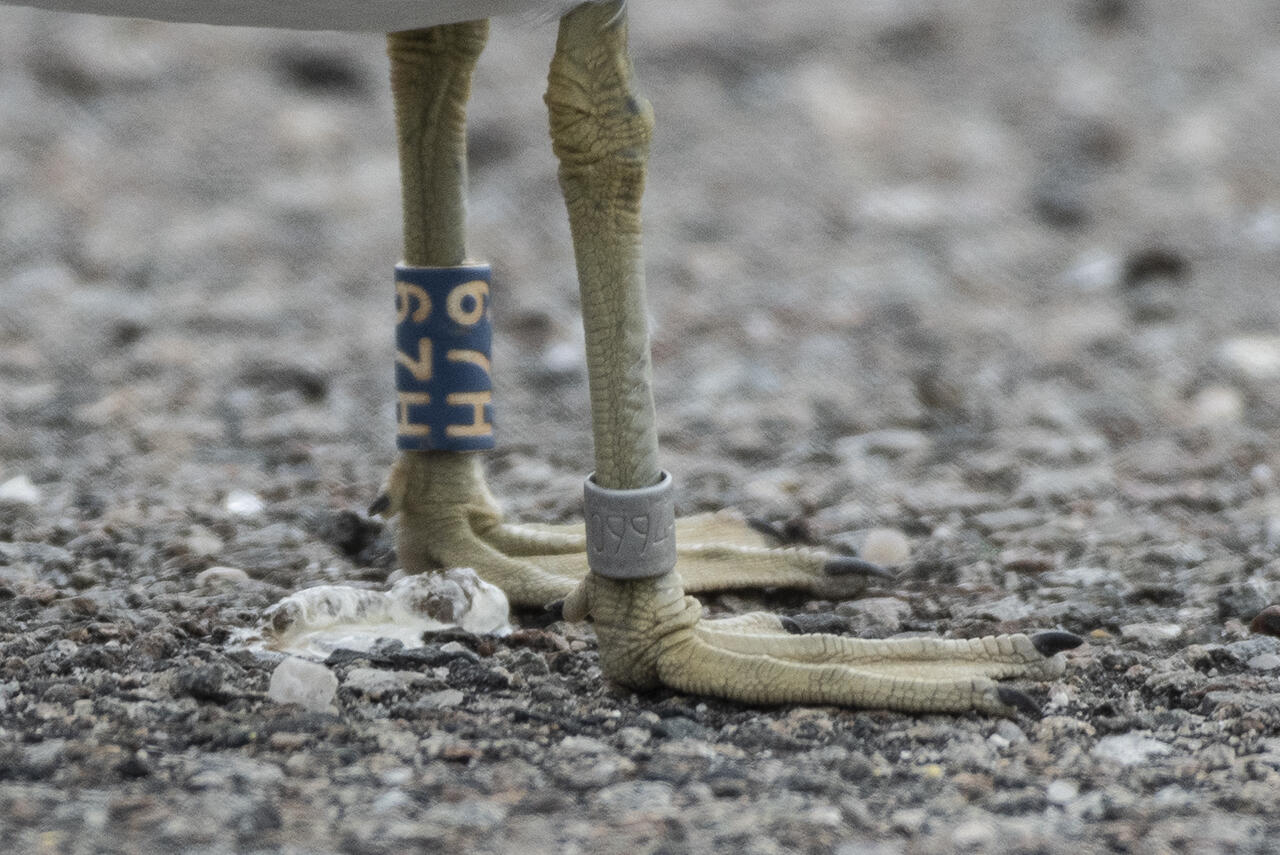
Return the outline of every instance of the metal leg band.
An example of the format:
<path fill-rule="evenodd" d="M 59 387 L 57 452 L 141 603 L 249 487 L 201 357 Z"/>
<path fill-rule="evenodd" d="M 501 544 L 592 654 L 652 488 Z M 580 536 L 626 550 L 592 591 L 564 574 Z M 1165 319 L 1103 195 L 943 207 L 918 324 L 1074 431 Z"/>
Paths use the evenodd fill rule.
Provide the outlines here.
<path fill-rule="evenodd" d="M 596 485 L 593 474 L 586 480 L 584 490 L 588 564 L 592 572 L 603 577 L 615 579 L 639 579 L 661 576 L 671 571 L 676 566 L 676 551 L 674 501 L 672 476 L 664 471 L 659 482 L 651 487 L 629 490 L 611 490 Z"/>
<path fill-rule="evenodd" d="M 491 371 L 490 270 L 488 264 L 438 268 L 397 265 L 395 273 L 397 318 L 396 335 L 397 446 L 403 450 L 479 451 L 494 448 Z"/>

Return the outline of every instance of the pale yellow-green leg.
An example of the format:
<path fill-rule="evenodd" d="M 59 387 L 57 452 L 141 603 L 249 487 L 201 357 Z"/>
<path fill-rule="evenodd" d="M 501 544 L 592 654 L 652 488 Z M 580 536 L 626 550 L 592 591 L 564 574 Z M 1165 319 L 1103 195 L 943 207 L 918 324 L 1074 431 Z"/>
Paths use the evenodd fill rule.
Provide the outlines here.
<path fill-rule="evenodd" d="M 387 39 L 401 167 L 405 263 L 416 266 L 454 266 L 466 261 L 465 223 L 467 170 L 466 151 L 466 108 L 470 93 L 472 72 L 488 36 L 488 21 L 478 21 L 389 34 Z M 562 596 L 566 584 L 533 564 L 510 559 L 485 544 L 477 535 L 500 522 L 500 514 L 484 483 L 478 455 L 471 453 L 403 451 L 391 474 L 380 510 L 399 517 L 397 549 L 402 566 L 411 572 L 467 565 L 505 589 L 514 601 L 544 603 Z"/>
<path fill-rule="evenodd" d="M 687 595 L 678 570 L 655 578 L 618 580 L 590 573 L 565 602 L 566 619 L 594 618 L 603 672 L 614 681 L 640 689 L 665 685 L 681 691 L 755 703 L 815 703 L 892 708 L 907 711 L 981 711 L 1003 714 L 1030 707 L 1027 697 L 994 682 L 1007 677 L 1046 679 L 1062 673 L 1061 651 L 1080 642 L 1066 632 L 994 637 L 971 641 L 920 640 L 863 641 L 827 635 L 791 636 L 783 620 L 769 615 L 745 615 L 721 621 L 702 621 L 699 601 Z M 597 484 L 615 490 L 634 490 L 655 484 L 659 478 L 640 247 L 640 206 L 652 120 L 648 105 L 632 91 L 622 3 L 581 6 L 563 19 L 547 92 L 553 140 L 573 236 L 581 288 L 591 396 Z"/>
<path fill-rule="evenodd" d="M 564 598 L 587 573 L 582 527 L 521 526 L 505 523 L 485 484 L 479 456 L 473 453 L 404 452 L 393 469 L 382 511 L 399 516 L 398 549 L 401 564 L 411 573 L 452 566 L 472 566 L 482 577 L 504 589 L 517 606 L 539 606 Z M 390 34 L 388 44 L 402 170 L 405 261 L 414 266 L 453 266 L 467 260 L 465 233 L 466 163 L 466 111 L 474 66 L 488 36 L 486 20 Z M 749 529 L 739 518 L 728 515 L 703 515 L 679 522 L 685 571 L 695 591 L 750 587 L 798 587 L 822 596 L 854 596 L 865 587 L 865 576 L 849 570 L 850 564 L 819 550 L 803 548 L 769 549 L 770 540 Z"/>

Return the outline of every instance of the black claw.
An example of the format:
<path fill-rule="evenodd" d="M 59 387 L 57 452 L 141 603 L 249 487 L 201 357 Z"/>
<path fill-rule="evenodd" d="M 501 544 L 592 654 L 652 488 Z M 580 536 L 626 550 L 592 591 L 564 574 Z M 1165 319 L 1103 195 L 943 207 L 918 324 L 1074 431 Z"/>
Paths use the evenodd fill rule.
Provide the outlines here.
<path fill-rule="evenodd" d="M 838 556 L 830 559 L 825 563 L 823 570 L 826 575 L 835 576 L 859 575 L 890 580 L 897 578 L 895 573 L 877 564 L 858 558 L 850 556 Z"/>
<path fill-rule="evenodd" d="M 1045 631 L 1033 635 L 1031 640 L 1037 651 L 1046 657 L 1050 657 L 1060 652 L 1076 648 L 1083 643 L 1083 638 L 1072 633 L 1063 631 Z"/>
<path fill-rule="evenodd" d="M 805 633 L 804 628 L 794 618 L 786 616 L 780 616 L 780 622 L 783 629 L 790 634 L 800 635 Z"/>
<path fill-rule="evenodd" d="M 392 504 L 388 493 L 381 493 L 368 508 L 368 516 L 372 517 L 380 515 L 389 509 Z"/>
<path fill-rule="evenodd" d="M 1039 718 L 1041 714 L 1040 707 L 1031 697 L 1017 689 L 1005 686 L 998 686 L 996 690 L 998 698 L 1004 704 L 1030 717 Z"/>

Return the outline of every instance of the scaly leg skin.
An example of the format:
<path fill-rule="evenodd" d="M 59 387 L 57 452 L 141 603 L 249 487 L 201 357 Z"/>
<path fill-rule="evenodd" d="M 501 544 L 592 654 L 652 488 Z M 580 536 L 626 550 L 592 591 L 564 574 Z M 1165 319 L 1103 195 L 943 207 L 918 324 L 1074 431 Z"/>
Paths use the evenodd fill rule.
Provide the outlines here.
<path fill-rule="evenodd" d="M 1058 632 L 957 641 L 934 639 L 867 641 L 828 635 L 793 636 L 783 619 L 768 615 L 746 615 L 719 621 L 702 620 L 699 602 L 685 593 L 681 573 L 673 570 L 655 578 L 617 579 L 590 573 L 565 602 L 564 615 L 570 621 L 594 617 L 603 671 L 612 681 L 642 690 L 661 686 L 755 704 L 815 703 L 929 712 L 976 710 L 1007 715 L 1036 709 L 1028 697 L 994 681 L 1007 678 L 1051 679 L 1066 667 L 1060 652 L 1081 643 L 1075 635 Z M 581 6 L 563 18 L 547 92 L 553 138 L 577 256 L 587 346 L 598 486 L 611 490 L 638 490 L 659 482 L 640 243 L 640 205 L 652 119 L 648 105 L 632 91 L 624 9 L 620 2 Z"/>
<path fill-rule="evenodd" d="M 701 605 L 683 592 L 678 572 L 647 580 L 610 580 L 591 574 L 565 603 L 565 619 L 577 621 L 591 615 L 599 642 L 602 671 L 615 683 L 642 690 L 666 686 L 677 691 L 763 705 L 801 703 L 889 709 L 915 713 L 977 711 L 996 715 L 1038 714 L 1038 706 L 1024 693 L 995 681 L 1010 678 L 1051 681 L 1066 669 L 1061 653 L 1080 644 L 1078 636 L 1054 631 L 959 640 L 928 638 L 869 640 L 829 635 L 791 635 L 783 619 L 762 612 L 718 620 L 700 619 Z"/>
<path fill-rule="evenodd" d="M 407 450 L 398 460 L 375 510 L 390 516 L 399 514 L 398 552 L 402 566 L 411 573 L 458 566 L 471 567 L 488 581 L 502 588 L 517 607 L 540 607 L 565 597 L 588 573 L 582 527 L 541 527 L 506 524 L 485 484 L 478 454 Z M 466 114 L 472 71 L 487 39 L 488 23 L 482 21 L 389 34 L 388 45 L 401 160 L 404 214 L 405 262 L 412 266 L 447 267 L 465 262 Z M 731 515 L 703 515 L 679 522 L 682 568 L 692 591 L 753 587 L 796 587 L 824 597 L 851 597 L 861 593 L 875 569 L 862 562 L 803 547 L 770 549 L 773 542 Z"/>

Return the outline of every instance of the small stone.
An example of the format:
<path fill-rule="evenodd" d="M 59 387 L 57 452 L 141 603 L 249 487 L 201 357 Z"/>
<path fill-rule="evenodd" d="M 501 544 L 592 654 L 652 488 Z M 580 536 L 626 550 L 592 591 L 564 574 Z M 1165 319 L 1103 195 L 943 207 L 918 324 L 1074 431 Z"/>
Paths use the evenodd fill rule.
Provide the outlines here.
<path fill-rule="evenodd" d="M 1120 628 L 1122 638 L 1131 639 L 1146 647 L 1157 647 L 1174 640 L 1182 635 L 1183 629 L 1180 625 L 1164 623 L 1135 623 L 1125 625 Z"/>
<path fill-rule="evenodd" d="M 1273 653 L 1264 653 L 1248 660 L 1246 664 L 1250 669 L 1260 671 L 1271 671 L 1280 669 L 1280 655 Z"/>
<path fill-rule="evenodd" d="M 880 634 L 887 635 L 899 632 L 904 621 L 912 615 L 912 609 L 909 603 L 896 597 L 873 597 L 839 603 L 835 608 L 835 615 L 843 617 L 854 618 L 853 624 L 856 631 L 875 630 Z"/>
<path fill-rule="evenodd" d="M 972 522 L 986 533 L 1016 529 L 1023 529 L 1041 523 L 1044 515 L 1039 511 L 1028 508 L 1007 508 L 979 513 L 973 517 Z"/>
<path fill-rule="evenodd" d="M 1115 487 L 1114 475 L 1109 468 L 1098 467 L 1065 470 L 1057 469 L 1033 469 L 1025 472 L 1015 497 L 1015 501 L 1042 503 L 1056 501 L 1076 501 L 1084 497 L 1103 495 L 1113 491 Z"/>
<path fill-rule="evenodd" d="M 319 712 L 330 711 L 338 686 L 338 679 L 329 669 L 322 665 L 295 657 L 288 657 L 281 662 L 272 673 L 267 694 L 269 699 L 282 704 L 298 704 L 310 711 Z"/>
<path fill-rule="evenodd" d="M 634 771 L 634 763 L 620 755 L 609 746 L 595 738 L 583 736 L 569 736 L 550 750 L 549 756 L 553 764 L 554 773 L 564 786 L 575 789 L 590 790 L 600 789 L 628 776 Z"/>
<path fill-rule="evenodd" d="M 958 824 L 951 833 L 951 843 L 955 851 L 962 851 L 976 849 L 987 850 L 995 840 L 995 830 L 990 822 L 975 820 Z"/>
<path fill-rule="evenodd" d="M 1033 610 L 1030 604 L 1023 598 L 1017 595 L 1010 595 L 994 602 L 969 605 L 959 605 L 953 608 L 953 614 L 958 617 L 971 619 L 992 620 L 999 622 L 1014 622 L 1025 618 L 1031 614 Z"/>
<path fill-rule="evenodd" d="M 384 814 L 405 811 L 415 803 L 402 789 L 394 788 L 387 791 L 375 799 L 371 805 L 371 809 L 374 814 Z"/>
<path fill-rule="evenodd" d="M 1075 781 L 1064 779 L 1055 779 L 1049 783 L 1046 789 L 1046 800 L 1052 804 L 1064 805 L 1075 799 L 1079 793 L 1079 786 Z"/>
<path fill-rule="evenodd" d="M 885 567 L 892 567 L 902 565 L 909 559 L 911 551 L 909 542 L 905 534 L 896 529 L 886 528 L 877 528 L 866 531 L 859 554 L 860 558 Z"/>
<path fill-rule="evenodd" d="M 1008 719 L 1001 719 L 996 724 L 996 733 L 1005 739 L 1011 745 L 1023 744 L 1028 742 L 1028 738 L 1020 726 L 1013 721 Z"/>
<path fill-rule="evenodd" d="M 917 835 L 924 831 L 929 819 L 929 812 L 922 808 L 908 808 L 894 811 L 889 818 L 890 825 L 898 832 L 909 835 Z"/>
<path fill-rule="evenodd" d="M 1280 605 L 1269 605 L 1258 613 L 1250 624 L 1250 629 L 1253 633 L 1272 636 L 1280 637 Z"/>
<path fill-rule="evenodd" d="M 404 693 L 414 681 L 422 677 L 418 672 L 404 671 L 391 671 L 373 668 L 352 668 L 342 682 L 344 688 L 361 693 L 370 700 L 377 702 Z"/>
<path fill-rule="evenodd" d="M 1280 336 L 1242 336 L 1226 340 L 1219 347 L 1218 358 L 1227 367 L 1250 380 L 1270 380 L 1280 377 Z"/>
<path fill-rule="evenodd" d="M 196 585 L 205 586 L 234 586 L 244 584 L 250 580 L 248 573 L 242 569 L 226 566 L 214 566 L 200 572 L 195 578 Z"/>
<path fill-rule="evenodd" d="M 891 458 L 897 458 L 910 455 L 924 455 L 932 446 L 932 442 L 926 433 L 920 431 L 904 429 L 886 429 L 843 438 L 836 443 L 836 453 L 843 458 L 854 458 L 874 455 Z"/>
<path fill-rule="evenodd" d="M 0 503 L 9 503 L 27 505 L 36 505 L 40 500 L 41 495 L 39 490 L 26 475 L 19 475 L 0 484 Z"/>
<path fill-rule="evenodd" d="M 192 555 L 203 556 L 213 556 L 222 551 L 225 545 L 222 539 L 207 529 L 197 526 L 185 540 L 184 543 L 187 549 Z"/>
<path fill-rule="evenodd" d="M 261 514 L 265 508 L 265 502 L 252 492 L 241 490 L 232 490 L 227 495 L 224 502 L 224 507 L 227 512 L 237 516 L 255 516 Z"/>
<path fill-rule="evenodd" d="M 463 703 L 464 694 L 456 689 L 447 689 L 428 693 L 419 698 L 414 704 L 416 708 L 425 710 L 448 709 L 456 707 Z"/>
<path fill-rule="evenodd" d="M 279 731 L 271 735 L 268 740 L 268 744 L 273 750 L 291 753 L 301 751 L 312 741 L 312 735 L 305 733 Z"/>
<path fill-rule="evenodd" d="M 607 811 L 609 815 L 619 816 L 631 812 L 647 815 L 663 814 L 672 808 L 673 788 L 671 784 L 661 781 L 623 781 L 603 788 L 594 793 L 592 797 L 593 807 Z"/>
<path fill-rule="evenodd" d="M 1245 403 L 1243 395 L 1233 387 L 1222 385 L 1215 385 L 1202 389 L 1194 395 L 1188 405 L 1187 418 L 1190 424 L 1197 427 L 1221 427 L 1241 422 L 1245 412 Z"/>
<path fill-rule="evenodd" d="M 180 669 L 175 677 L 174 689 L 177 693 L 190 696 L 200 701 L 221 701 L 225 696 L 223 687 L 225 678 L 224 670 L 214 663 Z"/>
<path fill-rule="evenodd" d="M 1133 765 L 1145 762 L 1152 756 L 1168 755 L 1172 750 L 1168 744 L 1139 733 L 1130 732 L 1104 737 L 1097 742 L 1091 753 L 1099 759 L 1112 761 L 1121 765 Z"/>
<path fill-rule="evenodd" d="M 1264 634 L 1259 634 L 1226 645 L 1221 649 L 1239 663 L 1245 663 L 1256 657 L 1269 654 L 1280 654 L 1280 643 L 1272 636 Z"/>
<path fill-rule="evenodd" d="M 1122 259 L 1114 253 L 1098 249 L 1090 249 L 1076 258 L 1072 266 L 1067 269 L 1062 278 L 1064 284 L 1085 293 L 1099 293 L 1117 288 L 1122 278 L 1123 264 Z"/>

